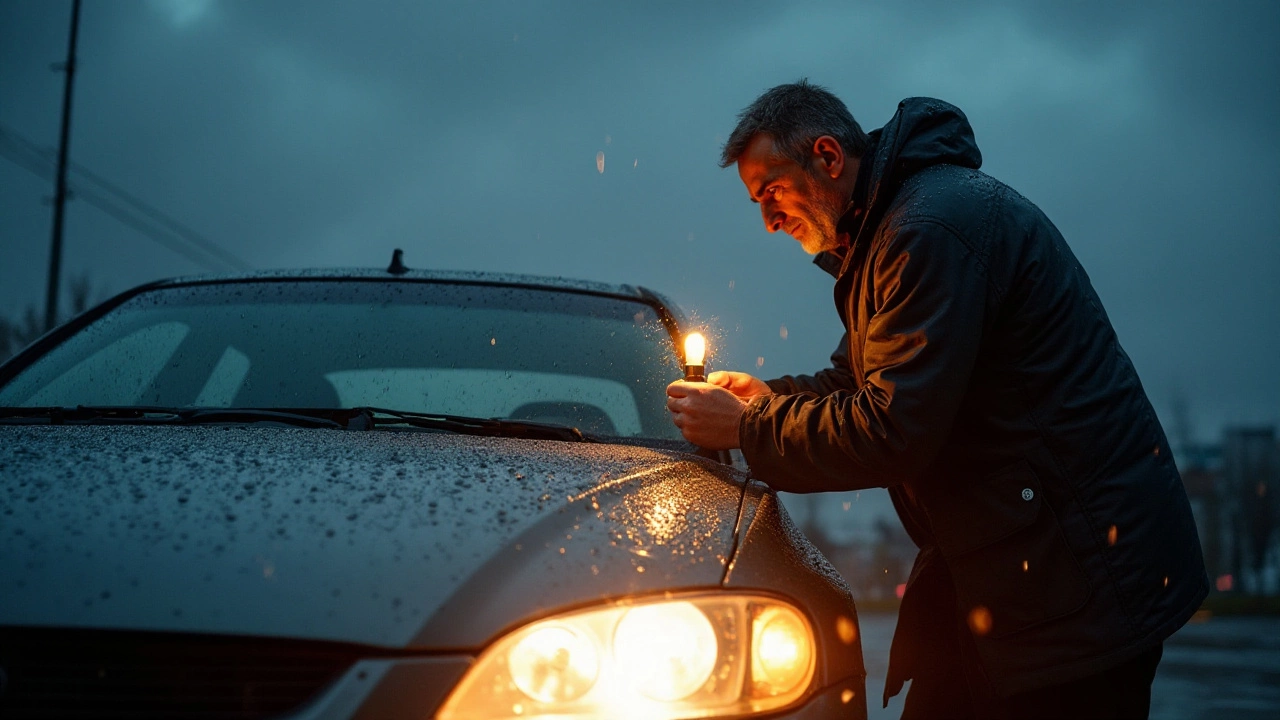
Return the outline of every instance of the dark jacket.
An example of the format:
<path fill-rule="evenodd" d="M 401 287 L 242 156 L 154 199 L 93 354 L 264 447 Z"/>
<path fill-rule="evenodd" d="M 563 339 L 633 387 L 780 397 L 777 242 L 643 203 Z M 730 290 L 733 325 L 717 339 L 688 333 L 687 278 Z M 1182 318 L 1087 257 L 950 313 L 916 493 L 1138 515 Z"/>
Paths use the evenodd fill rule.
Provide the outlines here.
<path fill-rule="evenodd" d="M 828 371 L 770 381 L 774 394 L 751 401 L 740 425 L 741 448 L 754 474 L 779 491 L 810 492 L 888 487 L 905 527 L 921 550 L 905 595 L 892 654 L 888 689 L 895 693 L 929 651 L 928 629 L 943 612 L 946 624 L 972 631 L 982 672 L 996 694 L 1008 694 L 1099 673 L 1157 644 L 1188 620 L 1207 593 L 1208 584 L 1192 512 L 1163 430 L 1083 268 L 1049 219 L 1025 197 L 977 170 L 982 160 L 963 112 L 937 99 L 904 100 L 863 159 L 852 207 L 840 223 L 852 240 L 838 268 L 834 301 L 847 331 Z M 949 574 L 954 600 L 924 590 Z"/>

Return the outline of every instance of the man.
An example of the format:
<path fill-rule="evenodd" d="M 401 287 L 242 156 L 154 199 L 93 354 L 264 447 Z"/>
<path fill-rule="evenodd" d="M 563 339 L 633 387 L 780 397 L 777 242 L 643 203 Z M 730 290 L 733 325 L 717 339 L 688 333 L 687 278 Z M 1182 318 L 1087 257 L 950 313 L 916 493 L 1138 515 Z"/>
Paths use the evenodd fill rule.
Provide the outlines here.
<path fill-rule="evenodd" d="M 712 373 L 708 383 L 674 383 L 668 390 L 672 419 L 689 441 L 710 449 L 740 448 L 755 476 L 780 491 L 815 492 L 887 487 L 903 524 L 920 550 L 903 598 L 890 657 L 884 703 L 912 679 L 902 717 L 1148 717 L 1151 683 L 1164 641 L 1195 612 L 1209 587 L 1190 507 L 1163 430 L 1087 276 L 1052 223 L 1017 192 L 979 171 L 981 157 L 965 115 L 951 104 L 928 98 L 905 99 L 887 125 L 866 135 L 836 96 L 802 80 L 773 88 L 744 110 L 722 154 L 722 166 L 735 165 L 768 230 L 790 233 L 835 278 L 835 304 L 847 331 L 826 371 L 765 382 L 742 373 Z"/>

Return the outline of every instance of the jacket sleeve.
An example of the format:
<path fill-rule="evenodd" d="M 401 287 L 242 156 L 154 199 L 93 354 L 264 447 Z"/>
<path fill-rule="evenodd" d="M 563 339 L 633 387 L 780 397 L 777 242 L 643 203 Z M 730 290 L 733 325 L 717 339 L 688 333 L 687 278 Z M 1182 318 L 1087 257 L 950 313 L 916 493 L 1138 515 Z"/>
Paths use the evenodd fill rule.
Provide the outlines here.
<path fill-rule="evenodd" d="M 850 368 L 848 353 L 848 333 L 846 332 L 831 357 L 832 366 L 813 375 L 785 376 L 765 382 L 775 394 L 791 394 L 812 393 L 818 395 L 828 395 L 840 390 L 853 391 L 858 387 Z"/>
<path fill-rule="evenodd" d="M 862 346 L 866 382 L 858 389 L 838 389 L 828 394 L 773 394 L 751 400 L 738 427 L 742 451 L 755 476 L 778 490 L 797 492 L 839 491 L 891 485 L 915 478 L 934 458 L 947 437 L 967 387 L 982 336 L 987 298 L 986 267 L 959 236 L 933 220 L 902 224 L 872 261 L 875 311 Z"/>

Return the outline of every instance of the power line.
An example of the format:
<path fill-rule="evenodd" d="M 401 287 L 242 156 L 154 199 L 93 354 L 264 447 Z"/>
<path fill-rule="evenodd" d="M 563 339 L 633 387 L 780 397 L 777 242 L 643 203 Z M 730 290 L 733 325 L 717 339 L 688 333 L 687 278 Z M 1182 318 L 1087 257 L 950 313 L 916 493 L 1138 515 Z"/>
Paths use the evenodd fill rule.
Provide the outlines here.
<path fill-rule="evenodd" d="M 86 179 L 154 221 L 213 255 L 231 267 L 241 271 L 251 269 L 251 265 L 232 253 L 188 226 L 174 219 L 107 179 L 78 163 L 70 162 L 70 166 L 81 179 Z M 52 153 L 0 123 L 0 134 L 6 134 L 32 152 L 47 158 Z"/>
<path fill-rule="evenodd" d="M 146 216 L 209 253 L 233 268 L 239 270 L 249 270 L 252 266 L 242 259 L 191 228 L 164 214 L 135 196 L 79 164 L 72 161 L 71 166 L 77 176 L 82 176 L 95 183 Z"/>
<path fill-rule="evenodd" d="M 70 186 L 70 196 L 80 198 L 155 242 L 189 259 L 207 270 L 216 271 L 224 269 L 210 262 L 210 258 L 195 252 L 190 248 L 178 242 L 166 233 L 160 233 L 141 222 L 134 216 L 105 198 L 92 192 L 86 192 L 77 185 Z M 0 144 L 0 154 L 16 164 L 45 180 L 51 180 L 53 172 L 44 158 L 36 158 L 34 163 L 30 156 L 25 157 L 11 146 Z"/>
<path fill-rule="evenodd" d="M 223 269 L 209 264 L 210 258 L 233 270 L 251 270 L 251 265 L 233 253 L 98 174 L 77 163 L 69 163 L 78 180 L 72 189 L 76 195 L 152 240 L 210 270 Z M 0 153 L 19 166 L 47 180 L 51 179 L 50 152 L 6 126 L 0 123 L 0 142 Z M 136 216 L 140 215 L 161 228 L 152 227 Z M 97 186 L 96 190 L 86 187 L 85 182 Z"/>

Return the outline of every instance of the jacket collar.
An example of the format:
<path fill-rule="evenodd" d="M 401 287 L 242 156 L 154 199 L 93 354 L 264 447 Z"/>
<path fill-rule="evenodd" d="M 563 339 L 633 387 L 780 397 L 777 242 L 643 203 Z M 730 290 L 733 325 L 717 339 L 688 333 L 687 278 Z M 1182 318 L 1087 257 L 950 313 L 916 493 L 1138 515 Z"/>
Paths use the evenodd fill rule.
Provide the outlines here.
<path fill-rule="evenodd" d="M 869 133 L 870 143 L 860 160 L 859 172 L 849 206 L 837 224 L 837 232 L 849 237 L 849 247 L 814 257 L 814 263 L 838 279 L 855 255 L 861 252 L 867 243 L 861 239 L 874 233 L 887 207 L 905 179 L 930 165 L 947 164 L 978 169 L 981 165 L 981 157 L 968 120 L 960 109 L 948 103 L 931 98 L 907 98 L 900 103 L 894 116 L 884 127 Z"/>

